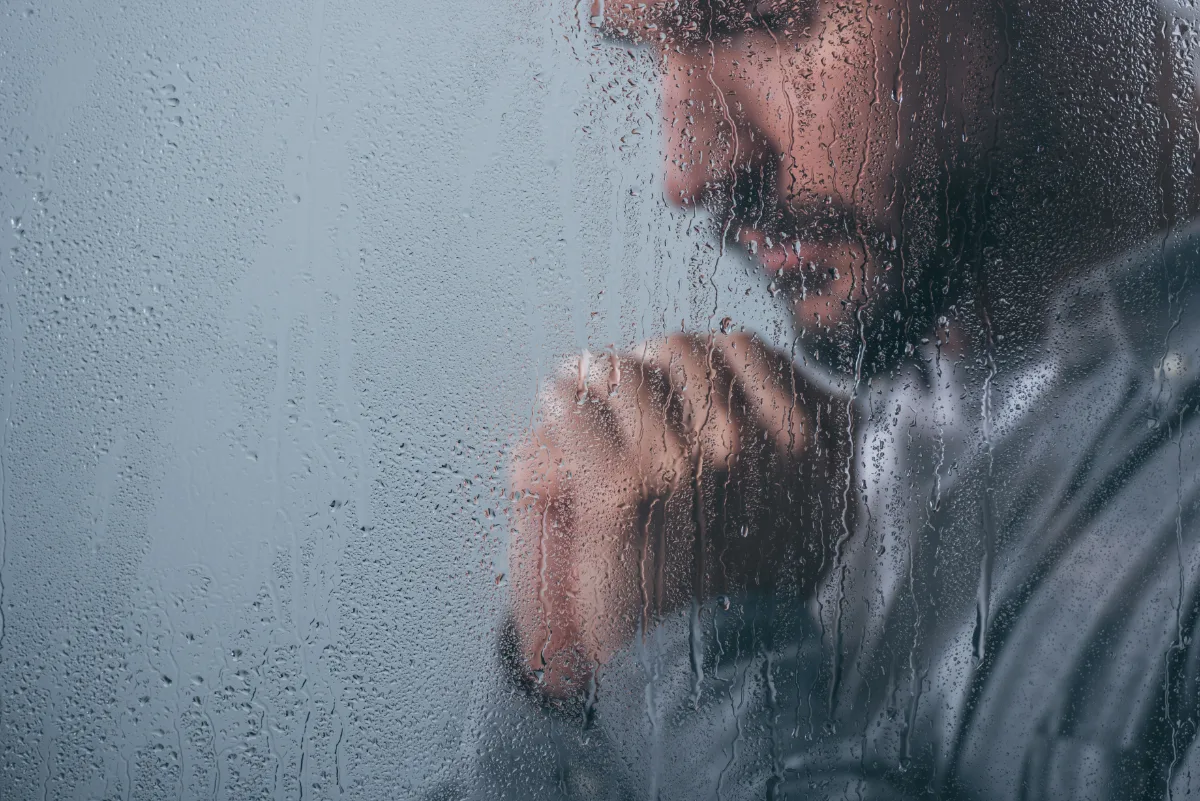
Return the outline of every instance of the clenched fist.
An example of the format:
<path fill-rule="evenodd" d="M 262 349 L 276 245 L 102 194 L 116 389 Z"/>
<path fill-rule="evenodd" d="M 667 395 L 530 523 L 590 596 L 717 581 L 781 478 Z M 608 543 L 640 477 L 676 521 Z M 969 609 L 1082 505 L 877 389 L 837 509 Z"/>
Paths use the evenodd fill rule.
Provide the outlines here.
<path fill-rule="evenodd" d="M 714 336 L 679 335 L 646 343 L 631 355 L 584 356 L 553 378 L 540 400 L 540 421 L 518 453 L 512 479 L 516 511 L 510 558 L 516 623 L 527 668 L 550 694 L 567 695 L 639 631 L 646 631 L 658 617 L 682 605 L 741 590 L 788 587 L 806 593 L 827 562 L 831 531 L 840 530 L 841 479 L 845 466 L 844 406 L 804 380 L 789 358 L 748 335 Z"/>

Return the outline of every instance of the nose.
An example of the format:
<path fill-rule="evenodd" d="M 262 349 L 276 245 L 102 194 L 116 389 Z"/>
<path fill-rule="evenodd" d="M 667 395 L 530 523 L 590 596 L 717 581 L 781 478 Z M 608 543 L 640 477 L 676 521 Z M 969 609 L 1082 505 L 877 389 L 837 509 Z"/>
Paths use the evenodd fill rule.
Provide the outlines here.
<path fill-rule="evenodd" d="M 760 30 L 718 38 L 696 36 L 696 9 L 679 15 L 680 0 L 592 0 L 589 6 L 592 21 L 609 36 L 655 47 L 661 58 L 664 192 L 669 201 L 684 206 L 702 203 L 716 185 L 734 174 L 735 169 L 754 159 L 776 153 L 784 132 L 777 130 L 784 122 L 782 114 L 770 115 L 778 102 L 772 103 L 772 89 L 779 95 L 779 44 L 776 38 Z"/>
<path fill-rule="evenodd" d="M 761 55 L 774 51 L 769 39 L 766 45 L 751 37 L 740 37 L 728 45 L 699 44 L 692 48 L 664 48 L 661 52 L 662 120 L 664 167 L 664 193 L 671 202 L 684 206 L 702 203 L 718 185 L 727 186 L 737 170 L 752 164 L 777 170 L 781 168 L 780 158 L 790 122 L 779 97 L 783 89 L 778 66 Z"/>
<path fill-rule="evenodd" d="M 736 132 L 727 98 L 713 75 L 713 59 L 699 52 L 664 50 L 661 64 L 663 157 L 664 161 L 664 192 L 668 200 L 682 206 L 702 203 L 706 193 L 721 177 L 732 173 L 736 152 Z"/>

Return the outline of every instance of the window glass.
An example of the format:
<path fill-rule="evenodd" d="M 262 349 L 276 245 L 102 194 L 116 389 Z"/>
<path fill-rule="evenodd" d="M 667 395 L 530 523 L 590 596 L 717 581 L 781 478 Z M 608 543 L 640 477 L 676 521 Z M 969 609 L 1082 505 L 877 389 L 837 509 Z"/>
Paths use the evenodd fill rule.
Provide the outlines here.
<path fill-rule="evenodd" d="M 420 799 L 1185 798 L 1200 792 L 1197 613 L 1200 608 L 1200 325 L 1196 312 L 1199 127 L 1196 10 L 1182 0 L 762 0 L 470 0 L 457 4 L 88 4 L 67 1 L 6 7 L 0 41 L 0 798 L 306 798 Z"/>

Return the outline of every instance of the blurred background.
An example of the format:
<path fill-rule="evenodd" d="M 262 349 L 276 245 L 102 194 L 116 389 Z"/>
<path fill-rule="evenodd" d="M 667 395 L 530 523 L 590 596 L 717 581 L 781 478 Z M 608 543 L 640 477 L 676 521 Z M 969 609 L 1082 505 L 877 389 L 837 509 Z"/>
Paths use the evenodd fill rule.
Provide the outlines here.
<path fill-rule="evenodd" d="M 0 799 L 408 798 L 444 774 L 456 754 L 473 687 L 486 680 L 506 602 L 506 468 L 513 441 L 536 419 L 539 382 L 583 350 L 624 349 L 663 331 L 712 329 L 725 316 L 779 344 L 791 339 L 766 279 L 740 255 L 720 252 L 707 217 L 667 207 L 659 187 L 656 68 L 649 52 L 599 42 L 588 24 L 587 0 L 468 0 L 453 4 L 359 2 L 90 4 L 10 2 L 0 12 L 0 473 Z"/>

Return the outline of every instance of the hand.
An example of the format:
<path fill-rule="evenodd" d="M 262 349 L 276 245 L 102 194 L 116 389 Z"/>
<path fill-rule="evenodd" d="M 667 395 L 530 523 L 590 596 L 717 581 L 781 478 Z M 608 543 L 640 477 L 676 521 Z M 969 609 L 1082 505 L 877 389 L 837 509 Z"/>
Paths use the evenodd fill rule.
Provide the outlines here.
<path fill-rule="evenodd" d="M 541 421 L 517 455 L 512 481 L 516 512 L 510 555 L 514 609 L 526 664 L 548 692 L 561 696 L 577 690 L 588 675 L 640 630 L 646 631 L 659 616 L 689 602 L 756 585 L 765 588 L 785 582 L 807 592 L 823 565 L 830 524 L 831 505 L 812 502 L 839 467 L 836 433 L 820 424 L 841 413 L 794 370 L 791 359 L 748 335 L 675 336 L 646 343 L 632 355 L 585 356 L 555 377 L 540 398 Z"/>

